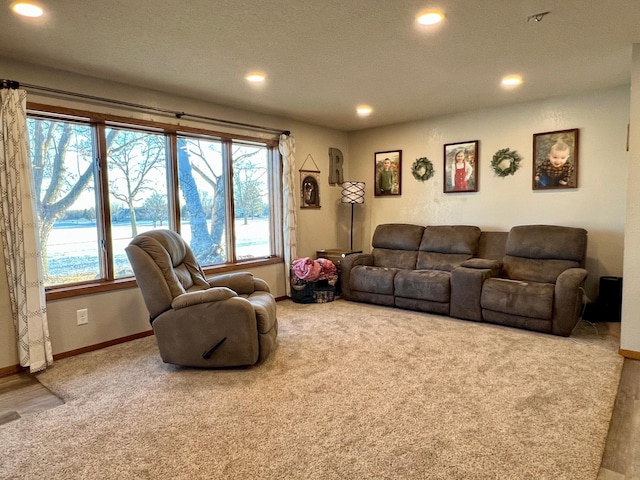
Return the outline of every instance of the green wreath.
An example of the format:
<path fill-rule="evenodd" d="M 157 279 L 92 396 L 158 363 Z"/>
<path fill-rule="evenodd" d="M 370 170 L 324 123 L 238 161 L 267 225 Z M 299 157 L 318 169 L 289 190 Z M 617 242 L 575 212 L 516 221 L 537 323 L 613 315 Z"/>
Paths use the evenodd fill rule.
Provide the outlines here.
<path fill-rule="evenodd" d="M 416 160 L 413 164 L 412 169 L 412 173 L 415 179 L 423 182 L 433 177 L 434 173 L 434 168 L 432 163 L 427 157 L 423 157 Z"/>
<path fill-rule="evenodd" d="M 504 177 L 515 174 L 515 172 L 519 169 L 522 158 L 516 151 L 511 151 L 508 147 L 497 151 L 494 155 L 491 164 L 492 169 L 497 176 Z"/>

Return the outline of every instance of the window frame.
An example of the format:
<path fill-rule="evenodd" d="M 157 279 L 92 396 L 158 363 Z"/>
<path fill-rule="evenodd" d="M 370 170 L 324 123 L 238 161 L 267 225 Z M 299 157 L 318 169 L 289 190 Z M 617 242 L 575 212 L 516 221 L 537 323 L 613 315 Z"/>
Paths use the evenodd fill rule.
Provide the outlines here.
<path fill-rule="evenodd" d="M 88 281 L 45 287 L 47 301 L 137 287 L 134 275 L 115 279 L 113 262 L 111 216 L 108 194 L 107 160 L 104 130 L 109 127 L 133 129 L 166 135 L 167 143 L 167 179 L 170 216 L 168 225 L 171 230 L 180 232 L 180 210 L 177 156 L 177 137 L 181 135 L 220 140 L 230 148 L 234 141 L 243 141 L 263 145 L 268 148 L 270 165 L 269 186 L 269 202 L 272 212 L 270 223 L 270 233 L 273 253 L 269 256 L 231 261 L 219 264 L 202 266 L 205 274 L 210 275 L 243 269 L 283 263 L 282 207 L 283 203 L 281 189 L 277 187 L 282 177 L 282 158 L 278 151 L 278 140 L 218 131 L 197 127 L 165 123 L 64 107 L 27 102 L 27 117 L 85 123 L 95 128 L 96 137 L 95 144 L 98 167 L 94 175 L 97 200 L 96 224 L 101 245 L 99 262 L 106 278 L 93 281 Z M 235 246 L 231 225 L 234 220 L 233 214 L 227 221 L 228 241 Z M 226 192 L 233 192 L 232 185 L 231 171 L 225 173 Z M 233 195 L 225 195 L 225 202 L 233 209 Z"/>

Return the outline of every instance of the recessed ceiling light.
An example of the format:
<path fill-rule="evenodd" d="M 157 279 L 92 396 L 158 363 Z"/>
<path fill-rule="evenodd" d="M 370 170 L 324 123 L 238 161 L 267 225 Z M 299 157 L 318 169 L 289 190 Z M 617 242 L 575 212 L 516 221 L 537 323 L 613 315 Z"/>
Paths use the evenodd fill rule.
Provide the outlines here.
<path fill-rule="evenodd" d="M 265 81 L 265 76 L 263 73 L 259 72 L 254 72 L 247 74 L 246 79 L 246 80 L 252 83 L 261 83 Z"/>
<path fill-rule="evenodd" d="M 11 7 L 14 12 L 20 15 L 33 18 L 42 16 L 44 12 L 43 8 L 33 3 L 21 2 L 17 2 L 11 5 Z"/>
<path fill-rule="evenodd" d="M 372 107 L 371 107 L 367 105 L 358 105 L 356 109 L 358 115 L 361 116 L 367 116 L 371 114 L 372 112 Z"/>
<path fill-rule="evenodd" d="M 432 11 L 428 12 L 424 12 L 417 17 L 417 21 L 422 25 L 434 25 L 441 22 L 444 17 L 443 13 Z"/>
<path fill-rule="evenodd" d="M 501 83 L 503 86 L 508 87 L 513 87 L 521 85 L 523 82 L 522 76 L 518 75 L 510 75 L 502 78 Z"/>

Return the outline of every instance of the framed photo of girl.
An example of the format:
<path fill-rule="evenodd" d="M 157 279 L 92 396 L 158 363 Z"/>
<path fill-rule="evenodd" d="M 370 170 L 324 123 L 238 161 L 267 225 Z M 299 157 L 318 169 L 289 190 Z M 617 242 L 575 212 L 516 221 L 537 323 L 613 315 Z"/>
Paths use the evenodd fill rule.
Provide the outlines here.
<path fill-rule="evenodd" d="M 533 190 L 546 189 L 556 189 L 577 188 L 579 141 L 579 129 L 573 129 L 533 134 L 533 173 L 532 184 Z"/>
<path fill-rule="evenodd" d="M 375 196 L 397 196 L 401 195 L 401 174 L 402 150 L 391 150 L 393 151 L 375 152 L 374 157 L 375 191 Z"/>
<path fill-rule="evenodd" d="M 465 192 L 478 192 L 478 150 L 479 140 L 459 143 L 444 144 L 444 180 L 443 184 L 444 188 L 444 193 Z"/>

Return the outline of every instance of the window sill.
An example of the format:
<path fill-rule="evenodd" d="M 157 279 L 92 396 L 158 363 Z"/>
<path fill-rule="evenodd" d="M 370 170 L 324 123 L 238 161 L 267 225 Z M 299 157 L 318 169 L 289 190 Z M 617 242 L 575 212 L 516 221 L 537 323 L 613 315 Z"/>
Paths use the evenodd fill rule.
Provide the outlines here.
<path fill-rule="evenodd" d="M 134 277 L 126 277 L 118 280 L 89 282 L 79 284 L 50 287 L 46 289 L 46 302 L 92 294 L 94 294 L 138 287 Z M 232 264 L 224 264 L 217 266 L 203 268 L 205 275 L 210 276 L 227 272 L 243 270 L 275 264 L 283 263 L 283 258 L 279 257 L 271 257 L 269 258 L 253 259 L 239 262 Z"/>

